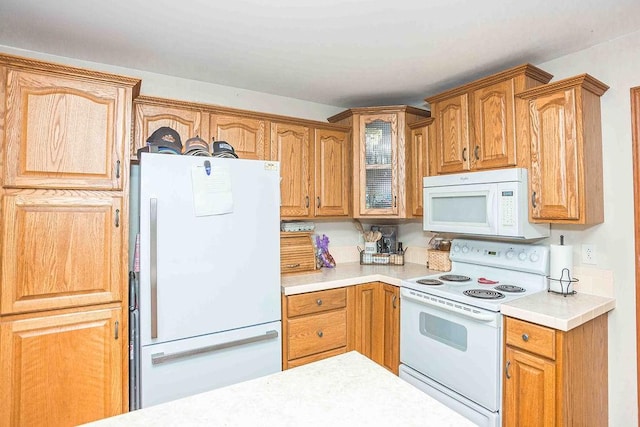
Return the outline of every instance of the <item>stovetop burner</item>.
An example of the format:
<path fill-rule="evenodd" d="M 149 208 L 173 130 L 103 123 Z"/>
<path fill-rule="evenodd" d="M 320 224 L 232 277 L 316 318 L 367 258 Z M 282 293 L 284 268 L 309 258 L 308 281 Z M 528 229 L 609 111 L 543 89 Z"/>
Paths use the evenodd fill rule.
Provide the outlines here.
<path fill-rule="evenodd" d="M 496 291 L 485 289 L 471 289 L 469 290 L 465 290 L 463 293 L 468 296 L 476 298 L 487 299 L 500 299 L 506 297 L 501 293 Z"/>
<path fill-rule="evenodd" d="M 519 286 L 511 285 L 499 285 L 493 288 L 496 290 L 506 292 L 519 293 L 524 292 L 527 290 Z"/>
<path fill-rule="evenodd" d="M 469 281 L 472 279 L 470 277 L 462 275 L 454 274 L 447 274 L 445 275 L 439 276 L 440 279 L 448 281 L 459 282 L 464 282 Z"/>
<path fill-rule="evenodd" d="M 424 285 L 431 285 L 429 286 L 437 285 L 441 285 L 444 283 L 443 282 L 437 279 L 419 279 L 415 281 L 417 282 L 416 283 Z"/>

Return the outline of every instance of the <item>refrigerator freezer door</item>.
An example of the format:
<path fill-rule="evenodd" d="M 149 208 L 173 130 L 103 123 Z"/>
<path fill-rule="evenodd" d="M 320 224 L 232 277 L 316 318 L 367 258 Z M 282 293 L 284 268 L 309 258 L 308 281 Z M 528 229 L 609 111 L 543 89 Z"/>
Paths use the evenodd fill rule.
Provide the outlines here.
<path fill-rule="evenodd" d="M 143 383 L 142 388 L 142 408 L 266 375 L 281 371 L 281 324 L 279 321 L 266 324 L 182 340 L 142 347 L 141 359 Z"/>
<path fill-rule="evenodd" d="M 140 201 L 140 288 L 141 346 L 187 338 L 280 320 L 279 210 L 280 199 L 279 184 L 280 178 L 279 163 L 250 160 L 143 153 L 140 165 L 141 196 Z M 212 172 L 223 171 L 230 182 L 232 207 L 229 212 L 216 215 L 196 215 L 192 171 L 199 167 L 201 171 L 207 161 Z"/>

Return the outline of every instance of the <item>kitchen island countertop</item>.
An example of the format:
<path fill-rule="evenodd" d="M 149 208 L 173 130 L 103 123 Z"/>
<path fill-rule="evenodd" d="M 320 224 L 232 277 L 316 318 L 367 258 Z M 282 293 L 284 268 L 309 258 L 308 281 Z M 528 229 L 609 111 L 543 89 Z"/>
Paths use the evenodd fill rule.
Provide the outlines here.
<path fill-rule="evenodd" d="M 357 352 L 347 353 L 267 376 L 94 422 L 86 425 L 95 427 L 138 426 L 349 426 L 380 425 L 451 427 L 473 426 L 473 423 Z"/>

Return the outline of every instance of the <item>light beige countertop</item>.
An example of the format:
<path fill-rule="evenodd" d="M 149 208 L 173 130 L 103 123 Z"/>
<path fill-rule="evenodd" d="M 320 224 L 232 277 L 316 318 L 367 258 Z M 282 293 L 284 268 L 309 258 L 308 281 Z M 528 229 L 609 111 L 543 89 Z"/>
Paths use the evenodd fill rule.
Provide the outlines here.
<path fill-rule="evenodd" d="M 281 282 L 282 294 L 290 295 L 314 291 L 323 290 L 371 282 L 380 281 L 398 286 L 403 279 L 407 279 L 434 274 L 439 271 L 429 270 L 424 264 L 406 263 L 402 266 L 396 265 L 361 265 L 357 262 L 339 264 L 334 268 L 323 268 L 315 272 L 283 276 Z"/>
<path fill-rule="evenodd" d="M 285 426 L 363 426 L 368 425 L 441 427 L 474 426 L 473 423 L 357 352 L 353 351 L 348 353 L 256 379 L 135 411 L 87 424 L 95 427 L 124 426 Z"/>
<path fill-rule="evenodd" d="M 501 314 L 564 331 L 568 331 L 601 315 L 615 308 L 615 299 L 612 298 L 581 293 L 565 296 L 548 292 L 539 292 L 501 305 Z"/>
<path fill-rule="evenodd" d="M 615 299 L 578 292 L 574 295 L 564 296 L 546 292 L 539 292 L 501 305 L 502 314 L 561 330 L 567 331 L 615 308 Z M 324 268 L 312 273 L 284 276 L 281 280 L 282 294 L 290 295 L 378 281 L 400 286 L 401 280 L 436 274 L 441 272 L 427 269 L 425 265 L 413 263 L 407 263 L 403 266 L 391 265 L 361 265 L 357 262 L 339 264 L 334 268 Z"/>

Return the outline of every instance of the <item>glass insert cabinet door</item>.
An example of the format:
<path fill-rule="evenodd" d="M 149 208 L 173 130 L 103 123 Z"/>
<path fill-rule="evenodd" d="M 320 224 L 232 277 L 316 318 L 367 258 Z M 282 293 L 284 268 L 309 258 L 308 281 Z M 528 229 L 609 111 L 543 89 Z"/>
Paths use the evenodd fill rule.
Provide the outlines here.
<path fill-rule="evenodd" d="M 360 164 L 364 166 L 360 168 L 360 212 L 364 214 L 381 214 L 392 215 L 398 213 L 397 171 L 397 114 L 392 114 L 362 115 L 360 132 L 361 138 L 360 157 Z"/>

